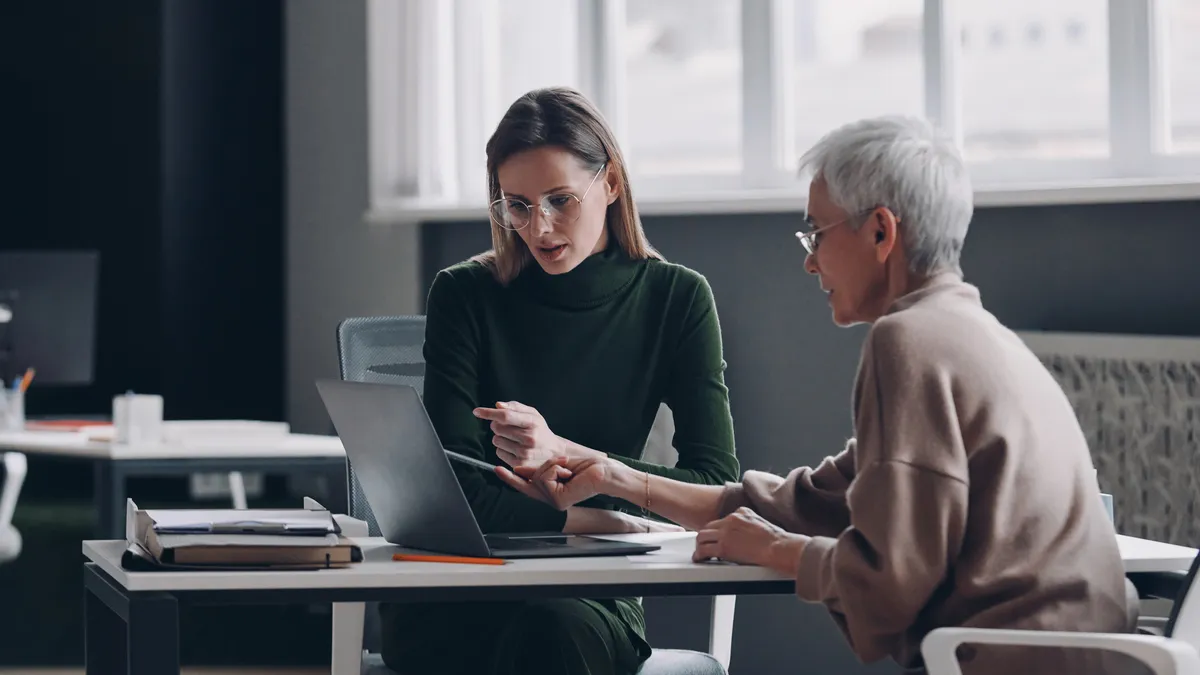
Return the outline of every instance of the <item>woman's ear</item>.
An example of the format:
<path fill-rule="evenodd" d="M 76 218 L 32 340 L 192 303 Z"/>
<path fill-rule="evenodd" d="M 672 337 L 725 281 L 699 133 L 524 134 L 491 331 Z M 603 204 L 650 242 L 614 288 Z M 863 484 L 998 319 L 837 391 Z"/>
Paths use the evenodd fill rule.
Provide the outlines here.
<path fill-rule="evenodd" d="M 611 165 L 605 168 L 604 184 L 605 188 L 606 201 L 608 205 L 612 204 L 621 196 L 621 188 L 619 172 L 613 170 Z"/>
<path fill-rule="evenodd" d="M 874 232 L 875 249 L 877 261 L 883 263 L 890 257 L 898 242 L 898 226 L 899 220 L 889 208 L 880 208 L 875 211 L 868 225 Z"/>

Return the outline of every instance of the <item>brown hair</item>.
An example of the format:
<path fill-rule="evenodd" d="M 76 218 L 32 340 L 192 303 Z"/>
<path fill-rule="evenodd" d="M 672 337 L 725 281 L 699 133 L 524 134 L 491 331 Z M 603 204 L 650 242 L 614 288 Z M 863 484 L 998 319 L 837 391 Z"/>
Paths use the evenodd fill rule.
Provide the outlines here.
<path fill-rule="evenodd" d="M 570 152 L 594 173 L 604 165 L 619 178 L 619 195 L 606 211 L 605 227 L 630 259 L 663 259 L 646 238 L 632 194 L 626 166 L 614 135 L 598 109 L 579 92 L 564 86 L 533 90 L 518 98 L 507 110 L 486 145 L 489 203 L 501 198 L 497 169 L 510 157 L 521 152 L 547 146 L 560 147 Z M 488 267 L 500 284 L 508 284 L 532 259 L 532 255 L 517 233 L 499 226 L 488 212 L 494 248 L 473 258 Z"/>

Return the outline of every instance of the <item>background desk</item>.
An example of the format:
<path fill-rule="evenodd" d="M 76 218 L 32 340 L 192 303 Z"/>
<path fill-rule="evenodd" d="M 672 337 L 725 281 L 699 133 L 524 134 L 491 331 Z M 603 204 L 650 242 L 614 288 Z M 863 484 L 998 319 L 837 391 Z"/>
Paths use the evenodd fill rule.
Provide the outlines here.
<path fill-rule="evenodd" d="M 794 581 L 763 568 L 683 562 L 676 555 L 632 559 L 624 557 L 570 558 L 515 561 L 503 566 L 393 562 L 390 555 L 397 549 L 377 538 L 359 540 L 364 549 L 364 562 L 349 568 L 313 571 L 183 572 L 127 572 L 119 567 L 125 541 L 83 542 L 83 553 L 91 562 L 85 565 L 86 672 L 173 675 L 179 672 L 178 604 L 245 604 L 385 601 L 393 602 L 514 600 L 522 598 L 793 594 Z M 664 549 L 691 550 L 692 538 L 674 535 Z"/>
<path fill-rule="evenodd" d="M 90 441 L 75 432 L 0 432 L 0 450 L 16 450 L 32 456 L 46 455 L 92 462 L 94 474 L 94 501 L 97 517 L 97 536 L 107 538 L 123 538 L 127 479 L 136 476 L 176 476 L 207 472 L 264 472 L 288 474 L 317 474 L 327 477 L 329 508 L 343 512 L 348 504 L 344 450 L 338 437 L 298 434 L 262 435 L 249 434 L 244 439 L 227 437 L 180 444 L 149 444 L 121 445 L 103 441 Z"/>

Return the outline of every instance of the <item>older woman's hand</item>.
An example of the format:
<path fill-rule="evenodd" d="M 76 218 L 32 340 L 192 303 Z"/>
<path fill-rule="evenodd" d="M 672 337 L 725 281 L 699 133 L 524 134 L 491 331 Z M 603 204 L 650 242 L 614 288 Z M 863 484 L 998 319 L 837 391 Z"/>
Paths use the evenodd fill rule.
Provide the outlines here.
<path fill-rule="evenodd" d="M 613 460 L 606 458 L 589 458 L 573 459 L 566 457 L 557 457 L 547 461 L 536 469 L 522 466 L 510 470 L 499 466 L 494 472 L 506 483 L 526 495 L 544 502 L 562 510 L 603 493 L 613 466 Z"/>
<path fill-rule="evenodd" d="M 790 575 L 796 574 L 802 552 L 809 539 L 805 536 L 789 533 L 763 518 L 749 508 L 744 507 L 723 518 L 709 523 L 698 532 L 693 560 L 697 563 L 711 559 L 769 567 Z"/>

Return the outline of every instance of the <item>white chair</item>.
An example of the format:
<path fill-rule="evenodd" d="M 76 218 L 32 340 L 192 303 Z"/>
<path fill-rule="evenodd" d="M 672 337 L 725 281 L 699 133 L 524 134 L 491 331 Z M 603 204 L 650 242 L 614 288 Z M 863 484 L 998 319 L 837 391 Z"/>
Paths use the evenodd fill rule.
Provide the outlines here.
<path fill-rule="evenodd" d="M 16 452 L 9 452 L 2 455 L 5 474 L 3 486 L 0 490 L 0 563 L 12 561 L 18 557 L 22 547 L 22 539 L 18 530 L 12 525 L 12 521 L 17 501 L 27 470 L 27 460 L 23 454 Z"/>
<path fill-rule="evenodd" d="M 977 644 L 1101 649 L 1123 653 L 1144 663 L 1156 675 L 1200 675 L 1200 593 L 1190 593 L 1200 562 L 1200 556 L 1196 557 L 1180 589 L 1161 635 L 1090 633 L 1086 632 L 1011 630 L 968 628 L 941 628 L 930 632 L 922 642 L 921 650 L 928 675 L 962 675 L 956 652 L 962 644 Z"/>

